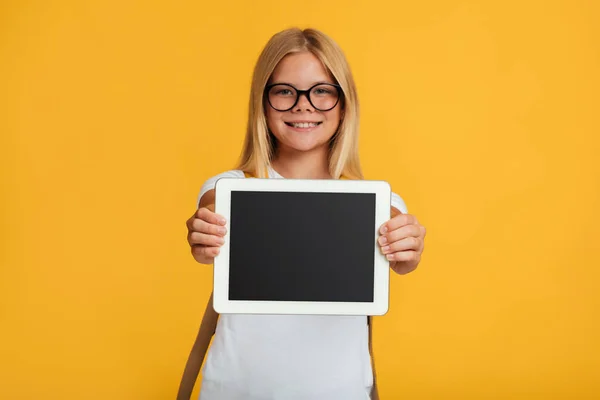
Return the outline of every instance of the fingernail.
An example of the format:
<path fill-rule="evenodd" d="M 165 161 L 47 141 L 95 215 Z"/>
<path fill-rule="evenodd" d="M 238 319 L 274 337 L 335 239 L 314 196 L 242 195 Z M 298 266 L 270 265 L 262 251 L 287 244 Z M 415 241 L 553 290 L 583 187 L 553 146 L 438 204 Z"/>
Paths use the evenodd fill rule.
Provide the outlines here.
<path fill-rule="evenodd" d="M 381 231 L 382 231 L 383 235 L 384 234 L 388 232 L 388 227 L 386 226 L 384 226 Z"/>
<path fill-rule="evenodd" d="M 222 238 L 218 238 L 217 242 L 221 245 L 224 244 L 225 240 Z"/>
<path fill-rule="evenodd" d="M 388 252 L 390 248 L 389 246 L 386 246 L 382 248 L 382 250 L 385 254 L 386 253 Z"/>
<path fill-rule="evenodd" d="M 227 232 L 226 228 L 219 228 L 218 231 L 220 234 L 225 234 Z"/>
<path fill-rule="evenodd" d="M 392 261 L 393 259 L 393 255 L 391 254 L 389 254 L 386 256 L 387 260 Z"/>
<path fill-rule="evenodd" d="M 381 245 L 383 245 L 387 243 L 387 238 L 385 236 L 381 236 L 383 237 L 380 237 L 379 241 Z"/>
<path fill-rule="evenodd" d="M 222 218 L 222 219 L 219 220 L 219 221 L 221 225 L 225 225 L 226 224 L 226 220 Z"/>

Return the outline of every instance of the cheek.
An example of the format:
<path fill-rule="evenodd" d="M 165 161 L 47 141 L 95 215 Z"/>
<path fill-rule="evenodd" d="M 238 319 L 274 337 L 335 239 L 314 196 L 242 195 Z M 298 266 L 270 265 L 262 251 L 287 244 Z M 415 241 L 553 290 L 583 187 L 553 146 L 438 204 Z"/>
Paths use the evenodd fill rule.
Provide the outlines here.
<path fill-rule="evenodd" d="M 274 133 L 276 133 L 277 129 L 277 115 L 274 114 L 273 110 L 269 109 L 267 109 L 266 114 L 267 125 L 270 131 Z"/>
<path fill-rule="evenodd" d="M 341 123 L 340 118 L 341 118 L 341 114 L 338 107 L 336 109 L 329 112 L 328 112 L 326 117 L 328 126 L 334 132 L 336 131 Z"/>

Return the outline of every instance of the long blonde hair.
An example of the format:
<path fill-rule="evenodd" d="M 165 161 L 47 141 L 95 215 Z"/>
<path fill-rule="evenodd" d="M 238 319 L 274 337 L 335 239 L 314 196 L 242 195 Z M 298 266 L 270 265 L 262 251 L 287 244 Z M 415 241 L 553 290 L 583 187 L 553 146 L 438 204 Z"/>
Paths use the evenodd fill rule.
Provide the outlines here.
<path fill-rule="evenodd" d="M 358 146 L 359 107 L 355 83 L 348 63 L 342 51 L 334 41 L 322 32 L 312 29 L 291 28 L 275 34 L 268 42 L 259 57 L 254 70 L 250 95 L 247 129 L 241 156 L 236 168 L 250 173 L 257 177 L 266 178 L 265 173 L 273 158 L 275 150 L 275 138 L 269 133 L 264 106 L 264 90 L 276 66 L 287 54 L 306 51 L 310 52 L 318 58 L 343 90 L 343 117 L 330 145 L 329 158 L 329 172 L 334 179 L 339 179 L 342 175 L 348 179 L 364 179 L 360 164 Z"/>

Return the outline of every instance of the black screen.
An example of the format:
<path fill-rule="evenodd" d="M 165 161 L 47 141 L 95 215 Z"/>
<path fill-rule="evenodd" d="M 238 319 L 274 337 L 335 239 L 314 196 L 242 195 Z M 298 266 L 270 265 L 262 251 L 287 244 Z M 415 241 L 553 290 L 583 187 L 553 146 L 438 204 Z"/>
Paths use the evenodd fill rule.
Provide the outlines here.
<path fill-rule="evenodd" d="M 375 194 L 351 193 L 261 192 L 231 191 L 229 300 L 262 301 L 308 301 L 347 302 L 373 302 L 374 290 L 375 214 Z"/>

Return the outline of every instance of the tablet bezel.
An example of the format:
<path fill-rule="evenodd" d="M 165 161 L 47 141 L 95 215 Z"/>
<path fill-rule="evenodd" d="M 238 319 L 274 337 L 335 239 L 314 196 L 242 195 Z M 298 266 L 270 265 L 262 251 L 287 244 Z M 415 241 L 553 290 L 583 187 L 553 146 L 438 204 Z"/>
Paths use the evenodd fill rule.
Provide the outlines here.
<path fill-rule="evenodd" d="M 216 312 L 223 314 L 301 314 L 324 315 L 384 315 L 389 310 L 389 287 L 390 263 L 381 252 L 377 241 L 379 237 L 379 228 L 390 218 L 391 200 L 391 187 L 386 181 L 360 180 L 333 180 L 238 178 L 220 178 L 215 185 L 215 212 L 225 217 L 227 233 L 219 254 L 214 260 L 213 306 Z M 374 302 L 341 302 L 269 301 L 251 301 L 229 300 L 228 295 L 229 271 L 229 243 L 231 204 L 231 191 L 294 192 L 336 193 L 364 193 L 375 194 L 375 223 L 373 228 L 374 292 Z"/>

